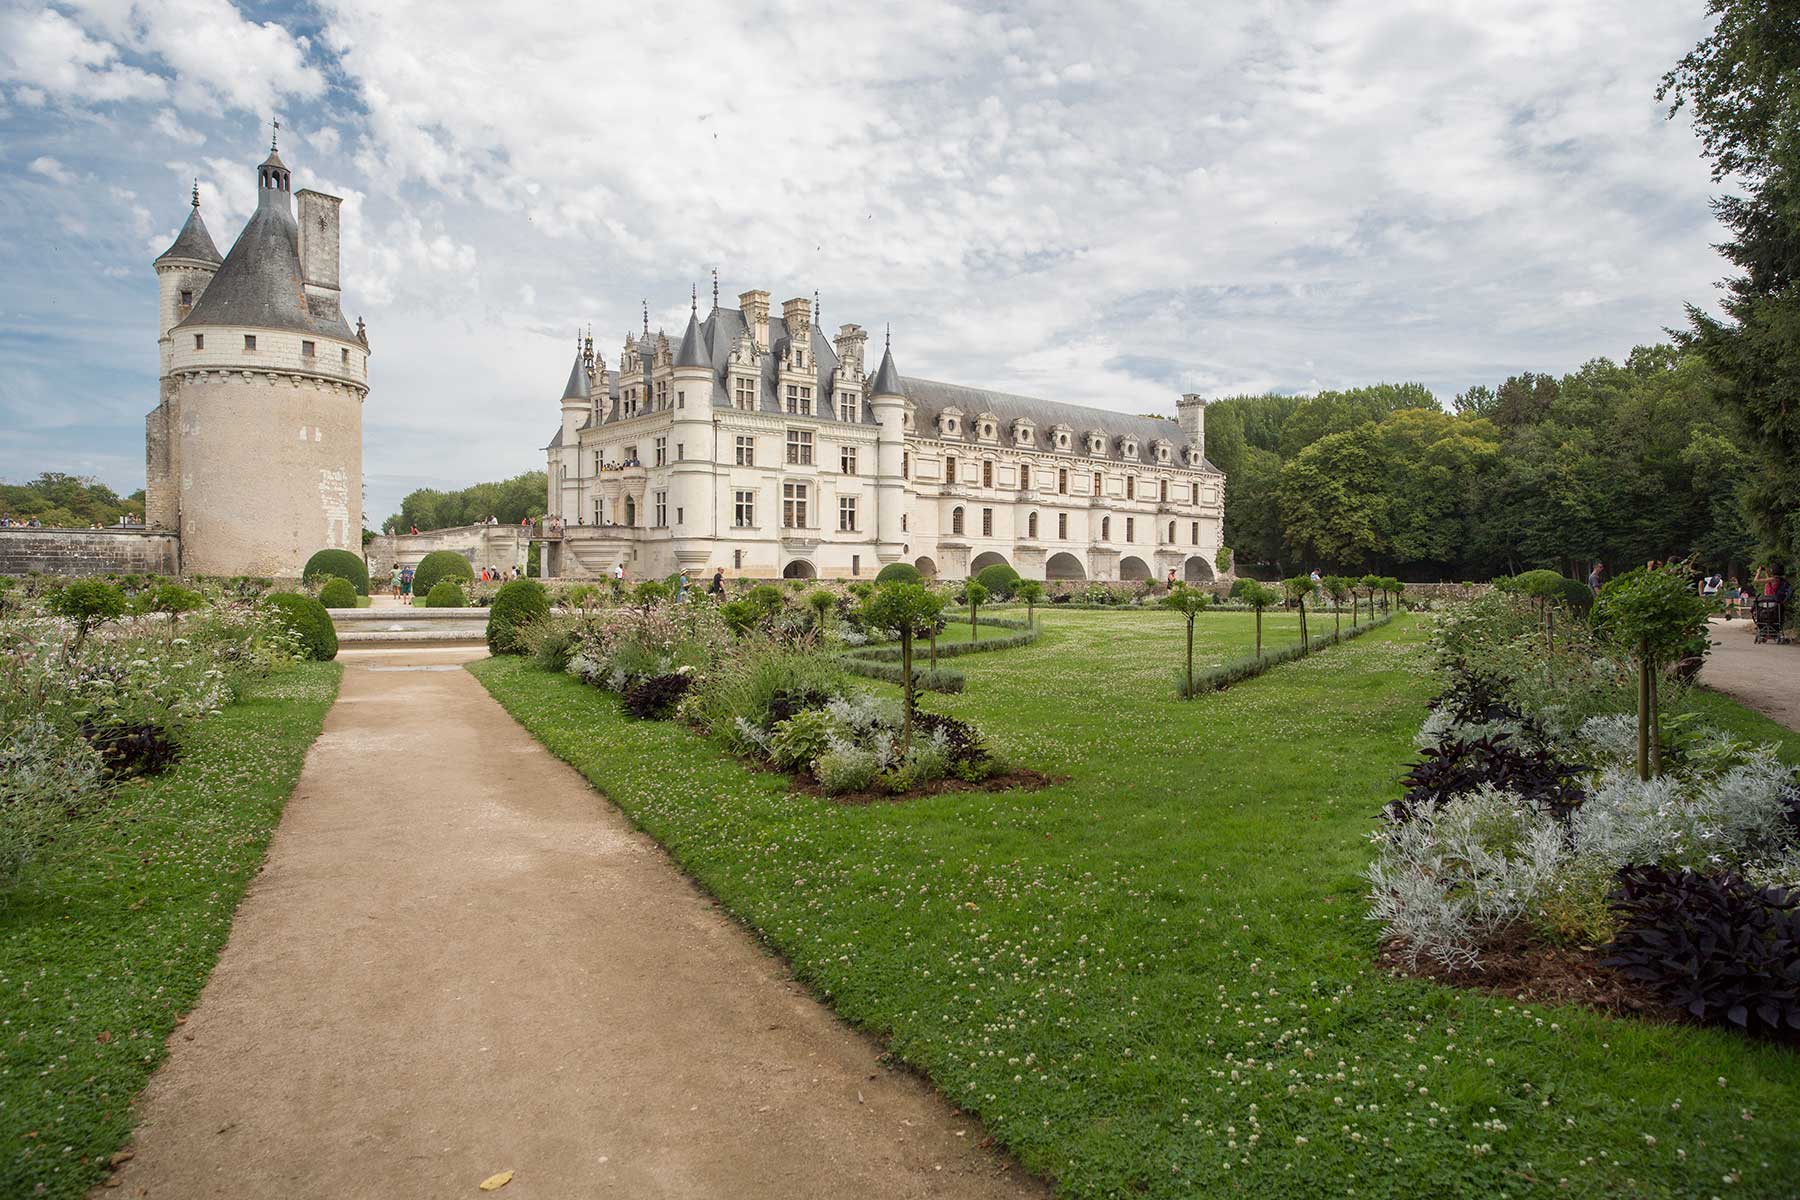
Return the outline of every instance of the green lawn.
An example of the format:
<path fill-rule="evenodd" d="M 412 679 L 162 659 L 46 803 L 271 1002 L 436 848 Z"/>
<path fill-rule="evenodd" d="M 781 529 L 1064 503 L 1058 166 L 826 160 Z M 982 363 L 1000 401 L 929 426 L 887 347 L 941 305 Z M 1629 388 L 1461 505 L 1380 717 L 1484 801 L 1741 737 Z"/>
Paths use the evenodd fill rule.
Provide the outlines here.
<path fill-rule="evenodd" d="M 179 764 L 158 779 L 125 785 L 99 815 L 80 823 L 29 870 L 0 906 L 0 1197 L 83 1197 L 132 1128 L 131 1101 L 161 1060 L 176 1017 L 192 1007 L 227 936 L 237 902 L 263 860 L 264 848 L 338 688 L 339 665 L 310 663 L 253 685 L 243 700 L 195 728 Z"/>
<path fill-rule="evenodd" d="M 848 808 L 789 793 L 780 778 L 747 769 L 679 725 L 625 721 L 611 696 L 508 658 L 470 667 L 545 745 L 585 773 L 850 1020 L 877 1032 L 1066 1196 L 1549 1195 L 1566 1185 L 1569 1195 L 1791 1195 L 1800 1149 L 1800 1056 L 1719 1032 L 1657 1026 L 1388 978 L 1370 966 L 1377 932 L 1362 916 L 1367 835 L 1402 766 L 1431 689 L 1413 619 L 1190 704 L 1170 698 L 1183 627 L 1174 614 L 1046 611 L 1043 639 L 1028 647 L 958 660 L 969 690 L 924 703 L 975 721 L 1014 759 L 1069 779 L 1039 793 L 959 793 L 903 803 Z M 1248 652 L 1250 616 L 1208 614 L 1197 625 L 1197 658 L 1212 664 Z M 1292 618 L 1268 617 L 1266 637 L 1292 640 Z"/>

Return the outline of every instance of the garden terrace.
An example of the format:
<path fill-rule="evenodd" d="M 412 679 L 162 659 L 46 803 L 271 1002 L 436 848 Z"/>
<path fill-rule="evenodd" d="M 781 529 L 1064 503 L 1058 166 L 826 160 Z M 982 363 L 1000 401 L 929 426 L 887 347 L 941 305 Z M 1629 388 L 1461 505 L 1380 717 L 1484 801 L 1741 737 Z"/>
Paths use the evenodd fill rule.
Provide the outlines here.
<path fill-rule="evenodd" d="M 785 779 L 749 769 L 679 723 L 626 721 L 614 697 L 513 658 L 470 668 L 547 747 L 583 772 L 848 1019 L 878 1033 L 1066 1196 L 1446 1194 L 1571 1193 L 1669 1197 L 1711 1192 L 1731 1176 L 1733 1195 L 1785 1195 L 1800 1139 L 1800 1057 L 1723 1032 L 1619 1020 L 1576 1008 L 1524 1004 L 1388 975 L 1375 965 L 1378 931 L 1363 916 L 1369 832 L 1436 689 L 1414 617 L 1192 704 L 1173 700 L 1168 682 L 1182 655 L 1184 625 L 1176 614 L 1060 612 L 1044 608 L 1038 643 L 963 660 L 969 690 L 925 703 L 976 725 L 1009 760 L 1064 778 L 1041 792 L 961 793 L 849 809 L 798 793 Z M 1195 665 L 1215 665 L 1250 652 L 1252 618 L 1220 614 L 1198 627 Z M 1740 727 L 1779 737 L 1770 724 L 1736 709 Z M 1265 640 L 1278 645 L 1287 617 L 1265 616 Z"/>

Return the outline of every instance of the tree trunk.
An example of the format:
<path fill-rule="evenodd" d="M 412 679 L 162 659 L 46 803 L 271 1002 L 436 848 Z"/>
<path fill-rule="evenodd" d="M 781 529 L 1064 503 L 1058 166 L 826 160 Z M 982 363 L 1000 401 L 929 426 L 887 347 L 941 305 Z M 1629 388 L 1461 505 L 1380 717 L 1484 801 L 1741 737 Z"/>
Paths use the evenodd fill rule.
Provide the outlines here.
<path fill-rule="evenodd" d="M 1639 779 L 1646 782 L 1651 778 L 1649 756 L 1649 712 L 1651 703 L 1650 680 L 1650 666 L 1648 644 L 1646 639 L 1640 641 L 1638 657 L 1640 668 L 1638 692 L 1637 758 L 1636 766 Z"/>
<path fill-rule="evenodd" d="M 1337 638 L 1341 640 L 1341 600 L 1334 605 L 1334 633 Z"/>
<path fill-rule="evenodd" d="M 1189 614 L 1187 620 L 1186 643 L 1186 663 L 1187 695 L 1191 698 L 1193 694 L 1193 654 L 1194 614 Z"/>
<path fill-rule="evenodd" d="M 971 642 L 978 642 L 979 638 L 978 613 L 978 606 L 970 604 L 971 638 Z"/>
<path fill-rule="evenodd" d="M 937 669 L 937 634 L 934 632 L 929 635 L 929 658 L 930 668 L 934 673 Z"/>
<path fill-rule="evenodd" d="M 1259 606 L 1255 611 L 1256 617 L 1256 658 L 1262 657 L 1262 610 Z"/>
<path fill-rule="evenodd" d="M 915 701 L 915 686 L 912 667 L 912 630 L 903 628 L 901 632 L 901 641 L 904 691 L 902 750 L 903 754 L 909 751 Z"/>
<path fill-rule="evenodd" d="M 1652 776 L 1660 777 L 1663 772 L 1660 738 L 1659 692 L 1658 665 L 1653 658 L 1649 661 L 1647 671 L 1649 699 L 1649 710 L 1650 766 Z"/>

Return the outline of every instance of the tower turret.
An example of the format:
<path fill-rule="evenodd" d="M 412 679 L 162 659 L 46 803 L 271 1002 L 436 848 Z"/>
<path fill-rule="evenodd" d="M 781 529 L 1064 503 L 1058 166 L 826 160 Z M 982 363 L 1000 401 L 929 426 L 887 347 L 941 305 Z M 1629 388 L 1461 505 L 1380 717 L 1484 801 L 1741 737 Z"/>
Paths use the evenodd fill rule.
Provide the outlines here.
<path fill-rule="evenodd" d="M 1205 448 L 1205 399 L 1197 394 L 1184 394 L 1177 403 L 1178 423 L 1184 434 L 1195 449 L 1203 457 Z"/>
<path fill-rule="evenodd" d="M 878 424 L 876 503 L 877 556 L 883 564 L 899 560 L 906 552 L 902 517 L 906 507 L 906 482 L 904 475 L 906 397 L 891 351 L 891 331 L 884 341 L 884 355 L 870 387 L 870 408 Z"/>
<path fill-rule="evenodd" d="M 680 565 L 696 571 L 709 564 L 711 540 L 716 535 L 716 514 L 713 510 L 712 411 L 714 376 L 697 315 L 697 291 L 691 298 L 690 317 L 674 356 L 670 382 L 672 418 L 671 524 L 676 558 Z"/>

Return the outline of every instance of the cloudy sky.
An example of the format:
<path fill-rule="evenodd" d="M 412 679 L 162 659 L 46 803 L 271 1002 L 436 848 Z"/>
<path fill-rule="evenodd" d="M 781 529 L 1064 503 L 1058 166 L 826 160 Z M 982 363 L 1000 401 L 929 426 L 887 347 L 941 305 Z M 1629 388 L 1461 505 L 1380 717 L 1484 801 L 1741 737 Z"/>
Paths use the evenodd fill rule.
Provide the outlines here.
<path fill-rule="evenodd" d="M 1701 0 L 1230 0 L 982 6 L 915 0 L 904 5 L 696 0 L 666 9 L 510 0 L 502 6 L 423 0 L 285 5 L 217 0 L 0 0 L 0 479 L 51 469 L 97 475 L 124 492 L 143 486 L 142 416 L 156 401 L 155 257 L 174 238 L 197 175 L 207 223 L 224 251 L 247 216 L 273 116 L 296 183 L 345 196 L 345 306 L 367 320 L 374 352 L 364 428 L 368 523 L 377 524 L 414 486 L 454 486 L 541 466 L 578 325 L 591 324 L 610 363 L 647 296 L 653 325 L 679 330 L 691 287 L 717 266 L 725 298 L 758 286 L 780 299 L 820 291 L 826 323 L 891 324 L 903 372 L 1131 411 L 1171 411 L 1178 392 L 1304 391 L 1388 380 L 1422 380 L 1441 396 L 1524 369 L 1560 372 L 1658 338 L 1721 277 L 1706 171 L 1685 120 L 1667 121 L 1653 96 L 1658 77 L 1704 33 Z"/>

